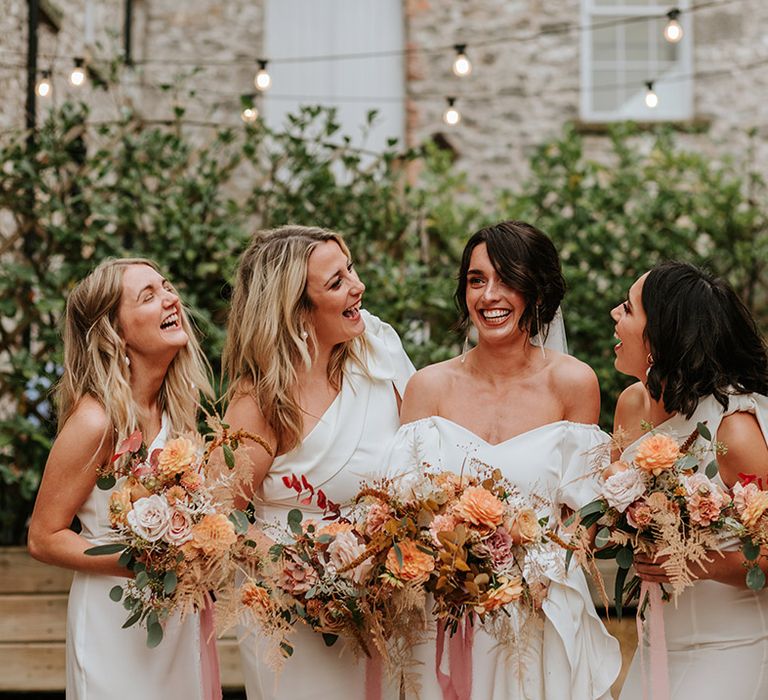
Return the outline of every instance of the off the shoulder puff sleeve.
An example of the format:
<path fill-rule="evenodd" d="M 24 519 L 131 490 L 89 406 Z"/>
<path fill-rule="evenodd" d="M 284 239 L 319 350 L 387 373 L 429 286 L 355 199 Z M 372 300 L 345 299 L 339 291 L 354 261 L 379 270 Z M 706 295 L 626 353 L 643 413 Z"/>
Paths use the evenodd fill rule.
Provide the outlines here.
<path fill-rule="evenodd" d="M 598 497 L 599 487 L 599 475 L 610 462 L 610 437 L 596 425 L 569 423 L 563 443 L 562 458 L 562 477 L 558 493 L 558 501 L 573 510 L 577 510 Z"/>

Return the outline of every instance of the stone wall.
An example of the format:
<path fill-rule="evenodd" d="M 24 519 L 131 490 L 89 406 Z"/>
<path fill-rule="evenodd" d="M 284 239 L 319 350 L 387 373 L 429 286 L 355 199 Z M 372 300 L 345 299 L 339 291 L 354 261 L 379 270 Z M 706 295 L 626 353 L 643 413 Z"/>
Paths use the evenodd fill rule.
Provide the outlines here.
<path fill-rule="evenodd" d="M 438 0 L 406 0 L 408 41 L 414 48 L 469 43 L 474 69 L 470 79 L 454 77 L 449 56 L 414 52 L 408 71 L 410 100 L 408 112 L 409 133 L 413 143 L 442 134 L 459 154 L 458 164 L 470 173 L 471 181 L 487 191 L 517 182 L 527 174 L 526 162 L 535 144 L 558 134 L 566 121 L 578 121 L 580 73 L 580 41 L 579 32 L 560 33 L 520 42 L 496 40 L 581 24 L 580 3 L 570 0 L 474 0 L 470 2 Z M 702 133 L 681 137 L 689 146 L 716 157 L 729 156 L 748 159 L 748 130 L 758 129 L 756 161 L 768 175 L 768 106 L 763 97 L 768 91 L 768 64 L 750 71 L 738 71 L 737 66 L 768 58 L 768 5 L 760 0 L 746 0 L 694 12 L 694 72 L 729 70 L 728 74 L 694 81 L 694 121 L 707 123 Z M 456 95 L 463 118 L 459 127 L 450 129 L 441 123 L 445 95 Z M 596 156 L 606 145 L 604 136 L 587 139 Z M 472 48 L 471 40 L 489 41 L 488 45 Z"/>
<path fill-rule="evenodd" d="M 530 41 L 504 41 L 509 37 L 580 24 L 580 4 L 574 0 L 405 0 L 406 42 L 415 49 L 469 42 L 474 71 L 468 81 L 452 75 L 450 54 L 414 51 L 407 56 L 407 137 L 411 145 L 441 134 L 458 152 L 457 166 L 469 172 L 471 182 L 487 192 L 519 182 L 527 174 L 527 161 L 535 145 L 558 134 L 566 121 L 579 120 L 579 32 L 560 32 Z M 253 90 L 254 61 L 263 46 L 264 0 L 198 0 L 182 3 L 171 0 L 134 0 L 134 69 L 123 71 L 118 99 L 91 92 L 97 118 L 113 118 L 120 99 L 129 100 L 147 119 L 171 119 L 174 106 L 184 106 L 201 140 L 206 139 L 208 125 L 239 123 L 239 94 Z M 757 129 L 755 161 L 768 164 L 768 103 L 768 65 L 744 72 L 736 67 L 768 57 L 768 4 L 760 0 L 743 0 L 694 12 L 694 72 L 732 70 L 727 74 L 696 81 L 694 91 L 695 119 L 708 124 L 701 133 L 681 137 L 689 146 L 716 156 L 731 155 L 739 159 L 748 157 L 748 130 Z M 55 0 L 63 16 L 61 31 L 56 35 L 43 25 L 40 38 L 41 68 L 46 67 L 46 55 L 70 56 L 83 51 L 84 0 Z M 26 1 L 3 0 L 5 11 L 0 13 L 1 61 L 23 64 L 26 45 Z M 100 46 L 91 48 L 94 55 L 115 56 L 122 50 L 123 0 L 92 2 L 98 8 L 95 30 Z M 0 90 L 5 97 L 0 108 L 0 130 L 24 124 L 24 69 L 0 69 Z M 69 58 L 56 61 L 53 99 L 41 103 L 41 111 L 74 90 L 66 84 Z M 459 127 L 450 129 L 441 122 L 445 95 L 457 95 L 463 118 Z M 606 142 L 602 136 L 590 136 L 589 143 L 598 156 Z M 207 66 L 194 73 L 194 61 L 234 63 L 238 65 Z M 158 89 L 160 83 L 183 87 L 165 92 Z"/>

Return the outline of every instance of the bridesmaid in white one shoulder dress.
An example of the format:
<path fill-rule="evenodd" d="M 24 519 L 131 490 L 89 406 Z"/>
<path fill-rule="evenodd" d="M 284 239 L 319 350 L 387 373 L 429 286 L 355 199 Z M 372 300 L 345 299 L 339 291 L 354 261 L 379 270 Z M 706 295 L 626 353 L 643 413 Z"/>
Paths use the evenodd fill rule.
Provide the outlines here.
<path fill-rule="evenodd" d="M 631 286 L 627 301 L 612 310 L 618 340 L 615 363 L 618 370 L 642 380 L 625 390 L 617 404 L 615 427 L 627 432 L 632 441 L 620 457 L 631 460 L 642 438 L 640 425 L 643 420 L 682 441 L 692 433 L 699 422 L 705 423 L 713 436 L 728 446 L 728 452 L 718 457 L 720 472 L 716 478 L 725 488 L 735 485 L 741 473 L 750 473 L 767 483 L 768 467 L 768 352 L 751 316 L 729 285 L 688 264 L 666 262 L 647 273 Z M 670 696 L 676 700 L 706 700 L 727 697 L 736 700 L 755 700 L 768 697 L 768 590 L 752 591 L 745 587 L 744 559 L 736 544 L 724 547 L 724 557 L 715 554 L 698 581 L 679 596 L 677 605 L 665 604 L 663 610 L 668 659 Z M 622 700 L 639 700 L 653 689 L 636 653 L 621 693 Z M 664 583 L 667 579 L 659 561 L 637 558 L 637 574 L 647 581 Z"/>
<path fill-rule="evenodd" d="M 471 469 L 473 459 L 498 469 L 523 492 L 552 498 L 552 509 L 538 514 L 558 516 L 562 506 L 575 510 L 596 497 L 595 482 L 587 477 L 591 466 L 588 451 L 607 443 L 608 437 L 594 424 L 599 414 L 599 388 L 593 371 L 573 357 L 532 345 L 531 337 L 547 335 L 543 327 L 553 321 L 565 290 L 556 249 L 546 235 L 526 223 L 509 221 L 480 230 L 468 242 L 463 254 L 456 297 L 465 327 L 471 322 L 477 330 L 478 345 L 460 357 L 420 370 L 409 383 L 403 403 L 402 426 L 387 458 L 387 469 L 394 472 L 418 468 L 425 462 L 434 468 L 452 470 Z M 582 571 L 574 565 L 566 574 L 563 550 L 554 547 L 545 563 L 547 591 L 536 632 L 527 627 L 521 646 L 511 651 L 503 647 L 478 623 L 474 634 L 470 696 L 474 700 L 564 700 L 606 699 L 621 667 L 618 643 L 609 635 L 596 614 Z M 412 672 L 421 700 L 462 699 L 462 679 L 451 677 L 450 651 L 438 666 L 434 624 L 426 642 L 417 647 Z M 450 681 L 438 681 L 438 670 Z"/>
<path fill-rule="evenodd" d="M 381 461 L 382 452 L 399 427 L 399 397 L 414 370 L 394 329 L 360 308 L 364 286 L 353 269 L 346 245 L 338 234 L 315 228 L 293 226 L 258 234 L 240 260 L 225 353 L 225 369 L 233 381 L 232 399 L 224 418 L 230 425 L 263 435 L 272 443 L 278 456 L 273 459 L 260 450 L 251 450 L 256 514 L 261 519 L 285 524 L 288 511 L 298 507 L 296 493 L 283 486 L 283 476 L 304 476 L 313 487 L 322 489 L 329 499 L 340 504 L 351 501 L 361 480 L 374 474 Z M 274 699 L 364 698 L 366 664 L 347 653 L 342 642 L 328 648 L 320 635 L 302 626 L 292 636 L 293 655 L 286 660 L 278 677 L 271 668 L 258 628 L 240 629 L 240 648 L 248 700 Z M 290 376 L 295 371 L 296 382 L 280 386 L 279 396 L 267 387 L 269 378 Z M 323 517 L 314 505 L 300 507 L 308 517 Z M 299 416 L 293 424 L 286 415 Z"/>
<path fill-rule="evenodd" d="M 109 531 L 109 492 L 96 488 L 97 468 L 109 462 L 116 445 L 138 427 L 150 440 L 150 449 L 162 447 L 172 427 L 182 430 L 195 430 L 199 390 L 210 391 L 202 354 L 177 294 L 149 260 L 129 259 L 105 261 L 73 290 L 67 302 L 64 373 L 58 392 L 60 431 L 50 452 L 30 525 L 28 545 L 31 555 L 47 563 L 76 570 L 68 601 L 66 648 L 66 697 L 70 700 L 165 700 L 169 698 L 208 700 L 222 697 L 217 674 L 204 672 L 216 669 L 215 647 L 201 640 L 199 615 L 188 615 L 182 623 L 176 615 L 166 622 L 163 642 L 155 649 L 147 648 L 144 628 L 120 629 L 128 616 L 123 606 L 108 599 L 111 587 L 124 583 L 127 571 L 117 563 L 117 555 L 93 557 L 83 554 L 91 546 L 105 543 Z M 78 535 L 69 528 L 76 514 L 82 526 Z"/>

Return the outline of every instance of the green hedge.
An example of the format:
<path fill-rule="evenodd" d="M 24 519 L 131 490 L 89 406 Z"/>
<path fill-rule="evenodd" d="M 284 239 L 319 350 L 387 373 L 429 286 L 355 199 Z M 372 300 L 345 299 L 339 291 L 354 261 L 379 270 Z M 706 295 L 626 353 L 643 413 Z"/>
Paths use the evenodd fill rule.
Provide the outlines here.
<path fill-rule="evenodd" d="M 176 122 L 152 127 L 130 115 L 115 123 L 91 126 L 86 106 L 69 104 L 51 113 L 30 150 L 22 135 L 0 141 L 0 221 L 15 232 L 3 240 L 0 259 L 0 345 L 0 404 L 5 410 L 0 421 L 0 543 L 20 543 L 55 427 L 48 393 L 61 368 L 60 320 L 68 290 L 105 256 L 140 255 L 156 259 L 195 310 L 206 352 L 217 369 L 223 338 L 231 275 L 238 255 L 254 229 L 290 223 L 321 225 L 340 231 L 348 239 L 366 287 L 366 307 L 396 325 L 418 367 L 456 354 L 460 342 L 450 330 L 455 318 L 452 297 L 460 252 L 469 234 L 487 222 L 511 217 L 528 219 L 550 234 L 560 249 L 570 290 L 564 308 L 572 351 L 596 368 L 601 380 L 606 428 L 616 394 L 626 382 L 612 368 L 612 325 L 607 312 L 620 300 L 635 277 L 660 258 L 675 257 L 704 263 L 731 278 L 764 324 L 767 250 L 763 182 L 755 175 L 677 148 L 670 133 L 640 134 L 625 126 L 613 132 L 608 166 L 587 160 L 581 138 L 568 128 L 558 140 L 540 146 L 531 159 L 532 176 L 519 190 L 499 193 L 497 203 L 489 206 L 445 154 L 432 147 L 400 153 L 394 143 L 379 157 L 351 149 L 331 109 L 306 108 L 292 117 L 286 130 L 274 133 L 261 124 L 217 131 L 204 146 L 194 146 L 179 109 Z"/>

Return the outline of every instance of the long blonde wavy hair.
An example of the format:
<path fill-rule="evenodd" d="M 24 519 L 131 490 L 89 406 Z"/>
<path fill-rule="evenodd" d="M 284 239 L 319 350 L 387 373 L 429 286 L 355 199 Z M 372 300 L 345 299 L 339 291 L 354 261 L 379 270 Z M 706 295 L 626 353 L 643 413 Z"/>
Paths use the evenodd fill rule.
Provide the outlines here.
<path fill-rule="evenodd" d="M 84 396 L 91 396 L 103 406 L 113 430 L 115 445 L 139 427 L 145 433 L 141 412 L 133 397 L 130 385 L 130 367 L 126 362 L 126 349 L 118 325 L 117 315 L 122 293 L 123 272 L 131 265 L 146 265 L 159 272 L 158 265 L 143 257 L 105 260 L 72 290 L 67 300 L 64 331 L 64 372 L 56 390 L 59 430 Z M 194 330 L 184 309 L 180 303 L 181 323 L 189 338 L 187 345 L 179 350 L 170 365 L 161 387 L 159 397 L 160 408 L 167 414 L 174 431 L 195 431 L 200 394 L 212 397 L 209 366 L 202 352 Z"/>
<path fill-rule="evenodd" d="M 227 398 L 244 393 L 252 396 L 278 439 L 278 452 L 288 452 L 299 444 L 303 429 L 303 414 L 297 399 L 298 367 L 309 368 L 313 360 L 309 347 L 316 347 L 316 334 L 310 319 L 312 304 L 307 293 L 307 265 L 311 252 L 324 241 L 335 241 L 349 259 L 349 251 L 340 234 L 325 229 L 292 225 L 257 233 L 240 259 L 235 280 L 222 363 L 225 375 L 229 381 Z M 368 348 L 364 336 L 334 346 L 328 366 L 328 380 L 337 390 L 341 387 L 345 367 L 349 361 L 356 363 L 366 372 L 364 358 Z"/>

